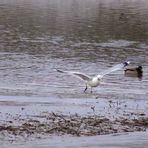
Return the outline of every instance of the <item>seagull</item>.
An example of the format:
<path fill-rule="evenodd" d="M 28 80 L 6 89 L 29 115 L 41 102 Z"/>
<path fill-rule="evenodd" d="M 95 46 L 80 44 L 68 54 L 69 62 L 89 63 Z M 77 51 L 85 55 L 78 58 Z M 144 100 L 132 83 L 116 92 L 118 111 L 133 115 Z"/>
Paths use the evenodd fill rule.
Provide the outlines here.
<path fill-rule="evenodd" d="M 91 94 L 92 92 L 92 88 L 94 87 L 98 87 L 96 86 L 100 85 L 100 82 L 103 77 L 108 74 L 115 71 L 122 69 L 131 63 L 128 61 L 125 62 L 121 63 L 114 66 L 108 69 L 101 72 L 97 75 L 93 77 L 91 77 L 85 74 L 80 72 L 70 71 L 65 71 L 57 69 L 56 68 L 57 72 L 63 73 L 67 73 L 65 74 L 71 75 L 80 79 L 86 84 L 86 86 L 84 90 L 85 93 L 88 88 L 88 85 L 91 89 Z"/>

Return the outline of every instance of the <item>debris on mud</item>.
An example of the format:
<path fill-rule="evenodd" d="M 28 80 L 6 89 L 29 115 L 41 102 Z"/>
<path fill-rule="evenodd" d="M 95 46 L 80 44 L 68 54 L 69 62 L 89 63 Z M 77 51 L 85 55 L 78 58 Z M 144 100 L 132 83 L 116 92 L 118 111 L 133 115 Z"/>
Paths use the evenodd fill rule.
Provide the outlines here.
<path fill-rule="evenodd" d="M 148 118 L 146 117 L 140 117 L 136 119 L 119 118 L 117 119 L 111 120 L 107 118 L 95 115 L 93 116 L 81 116 L 77 114 L 71 115 L 65 115 L 57 113 L 51 112 L 53 113 L 48 113 L 35 117 L 30 117 L 27 119 L 17 119 L 14 121 L 7 121 L 7 123 L 3 124 L 0 125 L 0 135 L 12 135 L 16 137 L 18 136 L 29 137 L 32 135 L 53 135 L 51 134 L 57 135 L 61 135 L 68 134 L 76 136 L 90 136 L 107 134 L 123 132 L 124 132 L 145 131 L 148 127 Z M 17 121 L 17 124 L 14 123 Z"/>

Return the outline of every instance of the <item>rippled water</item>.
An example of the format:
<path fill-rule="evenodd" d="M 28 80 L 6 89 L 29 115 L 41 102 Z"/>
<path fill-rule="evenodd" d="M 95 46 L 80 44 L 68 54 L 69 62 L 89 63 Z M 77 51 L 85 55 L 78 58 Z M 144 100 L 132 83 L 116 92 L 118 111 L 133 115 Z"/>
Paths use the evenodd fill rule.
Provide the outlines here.
<path fill-rule="evenodd" d="M 78 97 L 74 94 L 81 94 L 85 86 L 79 81 L 63 75 L 58 74 L 55 70 L 55 68 L 59 68 L 69 70 L 75 70 L 84 72 L 90 75 L 95 75 L 101 71 L 113 65 L 121 62 L 125 60 L 130 60 L 133 66 L 142 65 L 144 69 L 144 77 L 141 82 L 134 78 L 125 78 L 122 71 L 115 73 L 104 78 L 105 84 L 95 89 L 97 93 L 103 92 L 118 93 L 120 98 L 124 95 L 119 93 L 125 89 L 126 91 L 127 98 L 129 93 L 134 98 L 141 97 L 146 100 L 147 96 L 147 68 L 148 54 L 147 50 L 148 46 L 147 42 L 148 32 L 148 9 L 147 11 L 148 2 L 143 0 L 139 2 L 138 0 L 130 1 L 105 0 L 107 1 L 71 0 L 67 1 L 63 0 L 49 0 L 37 1 L 33 0 L 29 1 L 23 0 L 19 1 L 15 0 L 10 1 L 6 0 L 0 1 L 0 31 L 1 35 L 0 40 L 0 88 L 1 95 L 28 95 L 51 96 L 57 97 L 57 94 L 67 95 Z"/>
<path fill-rule="evenodd" d="M 66 75 L 60 74 L 56 72 L 55 68 L 80 71 L 86 73 L 91 76 L 98 74 L 101 71 L 111 66 L 122 62 L 126 60 L 130 60 L 133 67 L 140 65 L 143 65 L 144 76 L 141 82 L 136 78 L 124 77 L 124 71 L 118 71 L 105 77 L 101 85 L 94 89 L 94 95 L 101 98 L 146 100 L 148 97 L 148 85 L 147 81 L 148 77 L 148 62 L 148 8 L 148 1 L 144 0 L 128 0 L 124 1 L 116 0 L 47 0 L 2 0 L 0 3 L 0 90 L 1 96 L 45 96 L 51 98 L 66 98 L 83 99 L 87 98 L 91 99 L 91 95 L 82 93 L 84 89 L 85 85 L 80 81 Z"/>

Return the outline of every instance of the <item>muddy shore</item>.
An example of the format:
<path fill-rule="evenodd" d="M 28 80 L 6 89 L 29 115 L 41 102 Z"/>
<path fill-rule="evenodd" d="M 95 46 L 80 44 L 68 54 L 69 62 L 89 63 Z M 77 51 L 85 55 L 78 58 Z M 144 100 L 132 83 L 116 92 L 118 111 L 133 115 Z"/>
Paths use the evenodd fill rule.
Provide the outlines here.
<path fill-rule="evenodd" d="M 75 137 L 88 136 L 106 135 L 110 134 L 141 131 L 146 131 L 148 127 L 148 121 L 146 107 L 147 109 L 147 104 L 143 99 L 142 103 L 138 108 L 135 102 L 135 107 L 133 107 L 133 103 L 136 101 L 132 101 L 132 108 L 130 104 L 131 100 L 126 102 L 118 101 L 118 102 L 110 100 L 100 100 L 94 99 L 94 102 L 90 102 L 90 105 L 87 104 L 88 100 L 87 101 L 83 100 L 80 104 L 76 103 L 71 99 L 67 104 L 63 102 L 63 105 L 57 107 L 56 100 L 52 100 L 53 102 L 48 103 L 44 102 L 44 103 L 37 100 L 33 102 L 20 102 L 12 100 L 6 101 L 0 101 L 0 105 L 3 110 L 0 113 L 1 118 L 0 123 L 0 143 L 4 144 L 9 143 L 16 143 L 36 139 L 42 139 L 48 136 L 52 136 L 70 135 Z M 74 112 L 70 110 L 72 105 L 78 109 Z M 93 106 L 94 103 L 99 102 L 97 101 L 101 102 Z M 84 111 L 89 110 L 85 113 L 83 113 L 83 109 Z M 145 106 L 141 105 L 146 104 Z"/>

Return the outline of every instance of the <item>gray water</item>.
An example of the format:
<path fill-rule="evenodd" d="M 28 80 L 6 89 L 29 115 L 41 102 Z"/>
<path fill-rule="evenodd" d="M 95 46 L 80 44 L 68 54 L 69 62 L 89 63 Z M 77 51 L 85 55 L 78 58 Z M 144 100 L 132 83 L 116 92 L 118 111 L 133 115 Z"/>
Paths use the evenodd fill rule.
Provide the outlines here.
<path fill-rule="evenodd" d="M 67 70 L 72 70 L 84 72 L 91 76 L 98 74 L 100 71 L 127 60 L 131 61 L 131 66 L 134 67 L 139 65 L 143 65 L 144 76 L 141 82 L 138 78 L 125 77 L 123 71 L 118 71 L 104 77 L 102 84 L 98 87 L 94 89 L 94 95 L 103 99 L 124 99 L 147 100 L 148 96 L 148 85 L 147 81 L 148 77 L 148 50 L 148 0 L 61 0 L 1 0 L 0 3 L 0 90 L 1 96 L 13 96 L 17 97 L 22 96 L 37 97 L 45 97 L 50 103 L 50 99 L 58 98 L 63 99 L 92 99 L 90 95 L 83 94 L 83 92 L 85 85 L 78 80 L 56 72 L 56 68 Z"/>
<path fill-rule="evenodd" d="M 144 77 L 142 82 L 140 82 L 134 78 L 125 78 L 122 70 L 103 79 L 108 84 L 106 84 L 99 88 L 95 89 L 99 94 L 99 89 L 106 92 L 126 90 L 126 93 L 132 93 L 136 99 L 138 93 L 143 99 L 147 99 L 147 79 L 148 43 L 148 2 L 145 0 L 140 1 L 136 0 L 128 0 L 124 1 L 116 0 L 84 0 L 42 0 L 26 0 L 2 0 L 0 3 L 0 80 L 0 89 L 1 95 L 28 96 L 36 95 L 39 96 L 52 96 L 57 97 L 57 94 L 66 94 L 72 96 L 83 91 L 85 86 L 81 82 L 66 76 L 58 74 L 54 69 L 57 68 L 68 70 L 75 70 L 84 72 L 91 76 L 97 74 L 101 71 L 111 66 L 127 60 L 131 60 L 131 66 L 143 65 L 144 71 Z M 117 97 L 122 97 L 122 94 Z"/>
<path fill-rule="evenodd" d="M 49 148 L 76 148 L 74 147 L 81 148 L 119 148 L 147 148 L 148 143 L 147 140 L 147 134 L 142 132 L 140 133 L 135 132 L 135 133 L 130 134 L 112 135 L 94 136 L 88 137 L 90 138 L 80 137 L 69 137 L 65 136 L 61 137 L 52 137 L 47 140 L 36 141 L 36 143 L 32 144 L 31 142 L 24 146 L 22 145 L 20 146 L 19 144 L 19 148 L 32 148 L 32 147 L 36 148 L 40 148 L 42 147 L 47 148 L 51 147 Z M 17 146 L 13 147 L 16 148 L 16 147 Z"/>

